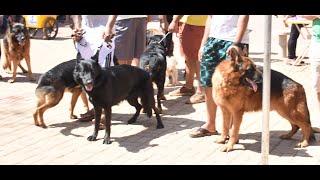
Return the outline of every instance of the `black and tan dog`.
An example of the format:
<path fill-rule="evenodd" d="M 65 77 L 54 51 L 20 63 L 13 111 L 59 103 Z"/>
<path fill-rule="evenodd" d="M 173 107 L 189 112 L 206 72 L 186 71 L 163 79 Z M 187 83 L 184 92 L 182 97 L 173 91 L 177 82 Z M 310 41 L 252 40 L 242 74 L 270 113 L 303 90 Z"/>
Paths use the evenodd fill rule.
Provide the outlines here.
<path fill-rule="evenodd" d="M 139 62 L 139 67 L 147 71 L 150 75 L 152 80 L 156 85 L 158 90 L 157 97 L 157 106 L 161 114 L 162 112 L 161 99 L 165 99 L 164 92 L 164 88 L 166 77 L 166 71 L 167 65 L 166 58 L 165 41 L 160 41 L 165 37 L 162 35 L 153 35 L 147 39 L 148 44 L 146 49 L 141 56 Z"/>
<path fill-rule="evenodd" d="M 31 66 L 30 55 L 30 36 L 24 24 L 15 22 L 13 24 L 12 20 L 8 19 L 8 28 L 1 44 L 1 61 L 3 69 L 8 73 L 12 73 L 12 78 L 8 80 L 8 82 L 13 83 L 16 79 L 17 73 L 17 69 L 19 66 L 23 73 L 28 73 L 28 74 L 30 81 L 33 81 Z M 25 59 L 28 70 L 25 69 L 21 64 L 21 60 Z"/>
<path fill-rule="evenodd" d="M 262 67 L 256 67 L 253 61 L 249 57 L 240 56 L 236 49 L 232 47 L 229 59 L 225 60 L 218 64 L 212 77 L 212 82 L 213 96 L 214 100 L 221 108 L 223 116 L 223 127 L 221 137 L 215 142 L 220 143 L 226 143 L 230 134 L 230 138 L 226 145 L 223 146 L 222 151 L 232 151 L 234 144 L 238 141 L 240 127 L 244 112 L 259 111 L 262 109 Z M 311 126 L 310 117 L 306 99 L 306 95 L 303 86 L 281 73 L 273 70 L 271 70 L 271 87 L 270 110 L 274 110 L 284 118 L 288 120 L 292 127 L 291 131 L 287 134 L 280 135 L 280 138 L 285 139 L 289 139 L 301 128 L 303 135 L 303 140 L 296 145 L 299 147 L 304 147 L 308 146 L 308 142 L 315 139 Z M 229 134 L 230 125 L 232 125 L 231 129 Z"/>
<path fill-rule="evenodd" d="M 75 119 L 78 117 L 74 115 L 74 108 L 76 104 L 77 100 L 80 94 L 86 110 L 87 111 L 89 110 L 88 101 L 85 94 L 82 90 L 80 84 L 76 83 L 73 77 L 73 73 L 76 63 L 76 58 L 59 64 L 48 71 L 41 76 L 39 80 L 38 85 L 35 91 L 37 98 L 37 107 L 33 115 L 34 117 L 34 124 L 38 126 L 47 127 L 44 121 L 43 115 L 45 111 L 57 105 L 61 100 L 63 96 L 65 91 L 72 92 L 72 96 L 70 106 L 70 118 Z M 40 124 L 38 121 L 38 116 L 40 119 Z"/>
<path fill-rule="evenodd" d="M 162 128 L 164 127 L 161 120 L 158 109 L 155 107 L 155 103 L 152 83 L 150 75 L 142 69 L 129 65 L 121 65 L 103 68 L 98 63 L 96 59 L 94 60 L 91 59 L 87 60 L 77 61 L 74 73 L 74 78 L 77 83 L 81 84 L 83 88 L 89 96 L 89 100 L 93 104 L 95 113 L 95 125 L 93 134 L 87 138 L 90 142 L 96 140 L 98 134 L 101 117 L 102 108 L 105 113 L 105 134 L 103 144 L 110 144 L 111 142 L 110 138 L 112 106 L 116 105 L 122 101 L 127 100 L 129 104 L 135 107 L 136 112 L 128 122 L 130 124 L 136 122 L 142 108 L 144 109 L 149 119 L 152 115 L 152 109 L 155 112 L 157 121 L 157 128 Z M 141 99 L 142 104 L 139 103 L 138 99 Z"/>

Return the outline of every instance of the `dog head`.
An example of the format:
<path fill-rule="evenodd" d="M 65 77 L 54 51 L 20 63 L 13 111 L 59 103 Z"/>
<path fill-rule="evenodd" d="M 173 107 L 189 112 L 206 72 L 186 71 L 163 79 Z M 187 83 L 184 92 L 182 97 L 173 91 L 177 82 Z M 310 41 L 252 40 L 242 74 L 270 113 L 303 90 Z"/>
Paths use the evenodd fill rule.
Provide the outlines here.
<path fill-rule="evenodd" d="M 8 24 L 8 28 L 6 32 L 6 35 L 8 39 L 8 41 L 12 41 L 10 42 L 18 44 L 23 47 L 30 38 L 29 32 L 28 31 L 25 25 L 21 23 L 14 22 L 12 23 L 9 19 Z"/>
<path fill-rule="evenodd" d="M 244 56 L 241 56 L 238 51 L 234 48 L 231 48 L 230 52 L 230 56 L 231 66 L 233 67 L 233 71 L 236 72 L 239 77 L 239 79 L 240 83 L 256 92 L 258 89 L 258 85 L 256 84 L 261 84 L 263 79 L 262 72 L 259 70 L 257 68 L 253 61 L 249 58 Z"/>
<path fill-rule="evenodd" d="M 101 75 L 102 73 L 102 69 L 96 59 L 77 59 L 76 62 L 75 68 L 73 73 L 74 79 L 76 82 L 84 87 L 86 91 L 92 91 L 94 87 L 98 86 L 100 85 L 96 83 L 98 79 L 102 77 Z"/>

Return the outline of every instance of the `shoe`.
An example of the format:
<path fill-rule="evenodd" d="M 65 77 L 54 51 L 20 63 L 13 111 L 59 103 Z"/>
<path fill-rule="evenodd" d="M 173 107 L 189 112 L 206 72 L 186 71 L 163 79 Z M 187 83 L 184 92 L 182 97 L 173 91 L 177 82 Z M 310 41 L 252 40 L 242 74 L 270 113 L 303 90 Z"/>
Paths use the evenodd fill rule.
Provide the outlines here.
<path fill-rule="evenodd" d="M 285 62 L 287 65 L 291 65 L 296 64 L 295 65 L 295 66 L 299 66 L 303 63 L 299 62 L 301 63 L 297 63 L 295 64 L 295 63 L 296 59 L 286 59 Z"/>
<path fill-rule="evenodd" d="M 320 133 L 320 128 L 318 127 L 312 127 L 313 132 L 316 133 Z"/>
<path fill-rule="evenodd" d="M 198 92 L 198 90 L 195 94 L 190 97 L 191 98 L 184 103 L 188 104 L 195 104 L 205 102 L 205 94 L 202 92 Z"/>
<path fill-rule="evenodd" d="M 80 122 L 87 122 L 91 121 L 95 118 L 94 115 L 94 111 L 92 110 L 90 110 L 84 114 L 80 114 L 81 117 L 78 119 Z"/>
<path fill-rule="evenodd" d="M 184 86 L 169 93 L 170 96 L 193 96 L 191 95 L 195 94 L 195 92 L 194 88 L 188 89 L 190 88 L 187 88 L 184 84 Z"/>
<path fill-rule="evenodd" d="M 205 137 L 205 136 L 218 135 L 219 133 L 217 131 L 213 132 L 209 132 L 209 131 L 205 129 L 200 127 L 200 128 L 196 130 L 196 132 L 190 134 L 189 136 L 192 138 Z"/>

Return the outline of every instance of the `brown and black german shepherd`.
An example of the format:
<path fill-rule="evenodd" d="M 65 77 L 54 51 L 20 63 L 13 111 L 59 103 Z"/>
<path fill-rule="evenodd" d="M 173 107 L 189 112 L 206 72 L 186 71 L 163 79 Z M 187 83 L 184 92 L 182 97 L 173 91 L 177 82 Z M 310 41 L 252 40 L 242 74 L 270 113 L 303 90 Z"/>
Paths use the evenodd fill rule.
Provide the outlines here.
<path fill-rule="evenodd" d="M 34 124 L 41 127 L 45 128 L 47 127 L 44 121 L 43 115 L 46 110 L 55 106 L 60 102 L 63 97 L 65 91 L 68 91 L 72 93 L 72 96 L 70 106 L 70 119 L 77 119 L 77 116 L 74 115 L 74 108 L 76 104 L 77 100 L 80 95 L 85 107 L 86 111 L 89 111 L 89 107 L 88 102 L 86 95 L 82 90 L 80 84 L 76 83 L 73 77 L 73 73 L 76 63 L 76 59 L 67 61 L 63 62 L 57 65 L 42 75 L 39 80 L 38 85 L 35 91 L 37 98 L 37 105 L 36 109 L 33 114 L 34 118 Z M 40 124 L 38 121 L 38 116 L 40 119 Z"/>
<path fill-rule="evenodd" d="M 31 66 L 30 57 L 30 36 L 25 25 L 21 23 L 13 22 L 12 20 L 8 19 L 8 27 L 6 31 L 6 33 L 1 44 L 1 60 L 3 69 L 8 73 L 12 73 L 12 78 L 8 80 L 8 82 L 12 83 L 16 80 L 17 70 L 18 66 L 19 66 L 23 73 L 28 73 L 28 74 L 30 81 L 33 81 Z M 28 70 L 22 67 L 21 62 L 24 58 L 25 59 Z M 12 61 L 12 66 L 11 64 Z"/>
<path fill-rule="evenodd" d="M 227 144 L 223 146 L 222 151 L 232 151 L 234 145 L 238 140 L 240 127 L 244 112 L 259 111 L 262 109 L 262 67 L 257 67 L 249 57 L 240 56 L 236 49 L 232 47 L 230 54 L 230 58 L 218 64 L 212 77 L 212 82 L 213 98 L 217 105 L 221 107 L 223 118 L 223 125 L 221 137 L 215 142 L 220 143 L 224 143 L 228 140 Z M 308 146 L 308 142 L 315 139 L 311 126 L 309 112 L 307 104 L 305 91 L 302 85 L 296 82 L 285 75 L 277 71 L 271 70 L 271 75 L 270 110 L 274 110 L 278 112 L 278 114 L 289 121 L 292 127 L 291 131 L 287 134 L 280 135 L 280 138 L 285 139 L 289 139 L 301 128 L 303 135 L 303 140 L 296 145 L 299 147 L 304 147 Z"/>

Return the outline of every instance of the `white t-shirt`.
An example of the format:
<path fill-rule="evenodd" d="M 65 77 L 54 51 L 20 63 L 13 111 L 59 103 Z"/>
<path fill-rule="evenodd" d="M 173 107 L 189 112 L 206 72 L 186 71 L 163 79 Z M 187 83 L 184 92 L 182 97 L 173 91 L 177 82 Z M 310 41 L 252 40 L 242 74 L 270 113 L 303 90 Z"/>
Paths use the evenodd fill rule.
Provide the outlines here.
<path fill-rule="evenodd" d="M 134 18 L 139 18 L 146 17 L 147 19 L 147 15 L 118 15 L 116 20 L 120 20 Z"/>
<path fill-rule="evenodd" d="M 210 30 L 209 37 L 213 37 L 219 39 L 229 41 L 234 41 L 236 36 L 237 30 L 237 26 L 239 15 L 213 15 L 211 21 L 211 25 Z M 249 30 L 247 29 L 242 39 L 241 43 L 244 43 L 249 44 Z"/>

